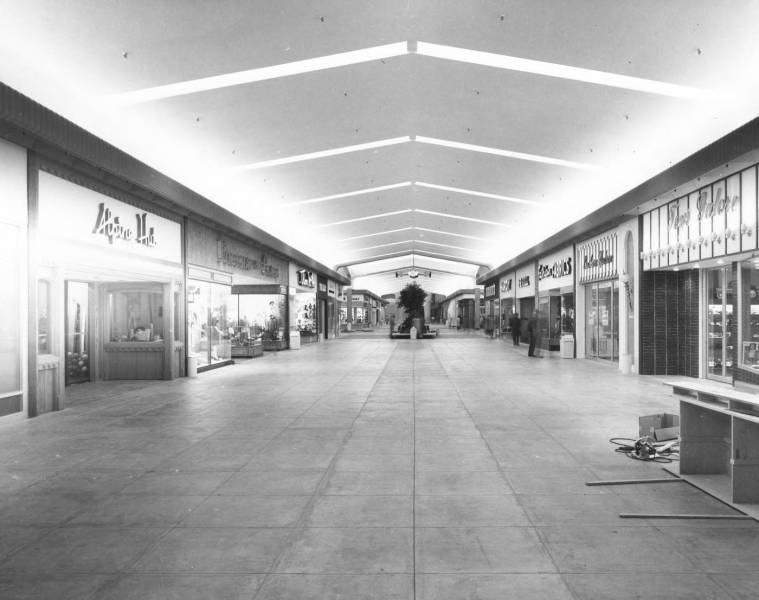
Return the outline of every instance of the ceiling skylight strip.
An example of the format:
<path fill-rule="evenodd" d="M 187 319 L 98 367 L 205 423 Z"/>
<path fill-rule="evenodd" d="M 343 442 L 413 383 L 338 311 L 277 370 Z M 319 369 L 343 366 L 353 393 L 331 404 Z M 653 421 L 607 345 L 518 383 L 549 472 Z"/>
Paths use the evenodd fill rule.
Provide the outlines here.
<path fill-rule="evenodd" d="M 298 201 L 285 204 L 284 206 L 293 206 L 311 204 L 350 197 L 384 191 L 411 186 L 414 182 L 409 181 L 399 183 L 363 189 L 321 197 Z"/>
<path fill-rule="evenodd" d="M 415 212 L 448 218 L 492 225 L 501 227 L 510 228 L 510 224 L 496 222 L 474 218 L 426 210 L 420 209 L 412 209 Z"/>
<path fill-rule="evenodd" d="M 506 201 L 516 203 L 532 205 L 538 205 L 539 203 L 534 201 L 511 197 L 495 194 L 477 191 L 469 189 L 446 186 L 422 182 L 414 182 L 415 185 L 426 188 L 453 192 L 473 196 Z"/>
<path fill-rule="evenodd" d="M 547 164 L 584 170 L 592 170 L 597 168 L 594 165 L 538 155 L 524 153 L 501 149 L 457 142 L 422 136 L 416 136 L 412 139 L 417 142 L 429 144 L 451 148 L 490 154 L 498 156 Z"/>
<path fill-rule="evenodd" d="M 420 55 L 508 70 L 517 71 L 619 88 L 666 96 L 690 99 L 704 98 L 713 95 L 710 91 L 696 88 L 647 79 L 541 61 L 430 43 L 419 41 L 415 52 Z"/>
<path fill-rule="evenodd" d="M 408 53 L 408 41 L 390 44 L 270 66 L 202 78 L 158 86 L 113 95 L 107 98 L 116 104 L 134 104 L 152 101 L 267 80 L 367 62 L 404 55 Z"/>
<path fill-rule="evenodd" d="M 327 227 L 358 222 L 370 220 L 402 214 L 409 213 L 414 211 L 414 209 L 406 209 L 402 210 L 385 213 L 378 214 L 374 215 L 341 221 L 318 225 L 315 227 Z"/>
<path fill-rule="evenodd" d="M 404 136 L 366 143 L 336 148 L 299 155 L 292 156 L 239 166 L 232 169 L 235 171 L 243 171 L 263 168 L 333 156 L 394 145 L 404 143 L 411 141 L 410 136 Z"/>
<path fill-rule="evenodd" d="M 366 234 L 344 238 L 336 241 L 340 242 L 344 242 L 371 237 L 396 233 L 412 230 L 417 228 L 412 226 L 393 230 L 388 230 Z"/>

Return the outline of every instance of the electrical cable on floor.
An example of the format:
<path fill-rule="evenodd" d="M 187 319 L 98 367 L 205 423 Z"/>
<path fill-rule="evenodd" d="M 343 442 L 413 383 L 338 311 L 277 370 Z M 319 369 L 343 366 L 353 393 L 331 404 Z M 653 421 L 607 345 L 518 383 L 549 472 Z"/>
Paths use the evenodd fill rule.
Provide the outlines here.
<path fill-rule="evenodd" d="M 642 437 L 637 439 L 616 437 L 610 439 L 609 442 L 617 446 L 614 451 L 622 453 L 632 459 L 650 462 L 665 463 L 670 463 L 679 460 L 679 440 L 667 442 L 657 442 L 650 437 Z"/>

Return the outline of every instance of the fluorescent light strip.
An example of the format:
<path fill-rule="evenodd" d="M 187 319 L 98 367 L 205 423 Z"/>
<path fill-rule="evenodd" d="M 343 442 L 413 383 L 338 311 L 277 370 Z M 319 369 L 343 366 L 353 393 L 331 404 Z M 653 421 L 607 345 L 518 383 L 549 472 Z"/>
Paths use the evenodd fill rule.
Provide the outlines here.
<path fill-rule="evenodd" d="M 303 205 L 322 202 L 378 192 L 383 191 L 411 186 L 414 182 L 408 181 L 399 183 L 358 190 L 327 196 L 315 198 L 284 204 L 283 206 L 292 206 Z"/>
<path fill-rule="evenodd" d="M 395 252 L 375 255 L 367 257 L 355 258 L 344 262 L 339 266 L 343 266 L 349 268 L 356 265 L 362 265 L 368 262 L 374 262 L 381 259 L 386 258 L 400 258 L 405 256 L 408 254 L 403 254 L 402 251 Z"/>
<path fill-rule="evenodd" d="M 440 256 L 450 259 L 455 262 L 458 262 L 466 264 L 472 264 L 471 261 L 463 261 L 461 257 L 458 257 L 451 255 L 439 253 L 424 250 L 424 252 L 429 255 Z M 476 263 L 479 264 L 484 264 L 482 263 Z M 423 254 L 419 256 L 424 256 Z"/>
<path fill-rule="evenodd" d="M 369 220 L 402 214 L 409 213 L 414 211 L 414 209 L 405 209 L 402 210 L 385 213 L 363 217 L 341 221 L 325 224 L 315 226 L 318 227 L 328 227 L 332 226 L 364 221 Z"/>
<path fill-rule="evenodd" d="M 498 156 L 548 164 L 584 170 L 592 170 L 598 168 L 589 164 L 538 155 L 517 152 L 495 148 L 463 143 L 422 136 L 415 136 L 412 140 L 422 143 L 464 150 L 490 154 Z"/>
<path fill-rule="evenodd" d="M 458 237 L 494 243 L 495 240 L 469 235 L 461 234 L 450 232 L 438 230 L 419 227 L 414 227 L 410 228 L 416 230 L 434 233 L 438 234 Z"/>
<path fill-rule="evenodd" d="M 297 155 L 234 167 L 232 171 L 243 171 L 263 168 L 327 157 L 359 151 L 395 145 L 411 141 L 410 136 L 404 136 L 360 144 L 342 147 L 299 155 Z"/>
<path fill-rule="evenodd" d="M 641 78 L 541 61 L 527 59 L 504 55 L 424 42 L 419 41 L 417 45 L 416 53 L 425 56 L 479 65 L 577 81 L 672 97 L 693 99 L 707 97 L 713 94 L 709 91 L 696 88 Z"/>
<path fill-rule="evenodd" d="M 418 240 L 412 240 L 419 243 L 455 249 L 459 249 L 471 252 L 481 252 L 478 250 L 474 250 L 470 248 L 462 247 L 446 244 L 432 242 L 416 239 Z"/>
<path fill-rule="evenodd" d="M 479 219 L 468 217 L 466 217 L 444 213 L 419 209 L 413 209 L 414 213 L 415 212 L 454 219 L 480 223 L 502 227 L 509 228 L 513 227 L 511 225 L 502 223 Z"/>
<path fill-rule="evenodd" d="M 106 98 L 117 104 L 135 104 L 196 93 L 206 91 L 328 69 L 404 55 L 408 53 L 408 41 L 395 43 L 325 56 L 214 76 L 147 88 L 110 96 Z"/>
<path fill-rule="evenodd" d="M 389 230 L 367 234 L 349 237 L 338 240 L 336 241 L 341 242 L 345 242 L 364 238 L 377 236 L 382 235 L 388 235 L 393 233 L 397 233 L 412 230 L 417 228 L 414 227 L 407 227 L 394 230 Z"/>
<path fill-rule="evenodd" d="M 401 240 L 403 241 L 392 242 L 373 246 L 355 249 L 352 249 L 353 252 L 361 252 L 369 250 L 377 249 L 378 248 L 404 244 L 413 243 L 414 240 Z"/>
<path fill-rule="evenodd" d="M 422 182 L 414 182 L 414 185 L 421 187 L 438 190 L 447 191 L 468 195 L 506 201 L 523 204 L 534 205 L 538 205 L 538 202 L 512 197 L 477 191 L 469 189 L 446 186 Z"/>

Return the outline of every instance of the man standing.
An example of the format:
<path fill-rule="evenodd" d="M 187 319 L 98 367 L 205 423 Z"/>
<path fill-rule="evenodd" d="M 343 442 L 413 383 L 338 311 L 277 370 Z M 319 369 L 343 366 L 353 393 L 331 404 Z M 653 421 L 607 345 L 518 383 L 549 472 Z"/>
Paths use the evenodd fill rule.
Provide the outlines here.
<path fill-rule="evenodd" d="M 538 335 L 538 318 L 539 314 L 537 310 L 536 310 L 531 318 L 528 320 L 527 329 L 529 340 L 528 356 L 533 357 L 541 357 L 535 352 Z"/>
<path fill-rule="evenodd" d="M 511 334 L 513 339 L 513 345 L 518 346 L 520 345 L 521 327 L 521 321 L 517 312 L 515 311 L 512 315 L 509 320 L 509 326 L 511 330 Z"/>

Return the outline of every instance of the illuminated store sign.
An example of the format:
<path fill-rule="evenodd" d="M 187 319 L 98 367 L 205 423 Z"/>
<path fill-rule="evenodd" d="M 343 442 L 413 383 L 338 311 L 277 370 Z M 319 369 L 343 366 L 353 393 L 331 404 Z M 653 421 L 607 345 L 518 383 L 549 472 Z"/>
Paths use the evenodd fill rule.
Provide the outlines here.
<path fill-rule="evenodd" d="M 304 269 L 297 270 L 297 281 L 299 286 L 304 287 L 315 288 L 314 275 L 312 271 Z"/>
<path fill-rule="evenodd" d="M 519 282 L 518 284 L 520 288 L 525 288 L 530 287 L 531 283 L 529 275 L 527 275 L 519 278 Z"/>
<path fill-rule="evenodd" d="M 277 280 L 279 277 L 279 269 L 275 266 L 269 264 L 267 255 L 263 252 L 258 259 L 250 257 L 244 254 L 235 252 L 231 249 L 226 241 L 219 239 L 216 244 L 217 250 L 217 262 L 228 267 L 242 271 L 254 271 L 264 277 Z"/>
<path fill-rule="evenodd" d="M 582 283 L 617 277 L 617 233 L 611 233 L 578 246 L 578 259 L 582 267 L 579 273 L 579 281 Z"/>
<path fill-rule="evenodd" d="M 495 283 L 493 283 L 485 287 L 484 291 L 485 297 L 489 297 L 494 296 L 496 295 L 497 287 Z"/>
<path fill-rule="evenodd" d="M 540 281 L 547 278 L 559 278 L 573 274 L 572 273 L 572 257 L 568 257 L 561 260 L 558 260 L 550 264 L 542 265 L 544 264 L 539 265 L 538 270 L 538 280 Z"/>
<path fill-rule="evenodd" d="M 513 285 L 513 279 L 509 278 L 510 279 L 505 279 L 501 280 L 500 287 L 501 294 L 511 292 Z"/>
<path fill-rule="evenodd" d="M 121 239 L 128 242 L 133 241 L 148 247 L 152 247 L 156 246 L 155 233 L 154 227 L 147 228 L 147 213 L 138 213 L 135 215 L 137 227 L 133 228 L 122 222 L 120 216 L 114 216 L 110 208 L 106 207 L 105 203 L 101 202 L 98 206 L 98 215 L 92 233 L 103 235 L 107 238 L 110 244 L 114 244 L 114 239 Z"/>

